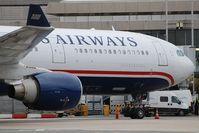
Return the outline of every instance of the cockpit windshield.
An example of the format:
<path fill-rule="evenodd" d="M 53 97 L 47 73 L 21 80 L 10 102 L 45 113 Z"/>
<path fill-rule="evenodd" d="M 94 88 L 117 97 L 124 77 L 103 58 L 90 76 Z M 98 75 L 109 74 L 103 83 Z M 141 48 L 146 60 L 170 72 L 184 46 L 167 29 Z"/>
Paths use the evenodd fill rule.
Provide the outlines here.
<path fill-rule="evenodd" d="M 184 54 L 182 50 L 177 50 L 176 52 L 178 56 L 184 56 Z"/>

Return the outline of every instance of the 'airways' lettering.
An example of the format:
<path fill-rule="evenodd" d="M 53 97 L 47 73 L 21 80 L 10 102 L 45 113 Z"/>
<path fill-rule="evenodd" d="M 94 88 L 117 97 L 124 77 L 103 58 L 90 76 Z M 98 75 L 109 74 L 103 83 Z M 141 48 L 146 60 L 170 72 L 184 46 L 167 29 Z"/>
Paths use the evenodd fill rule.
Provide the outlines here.
<path fill-rule="evenodd" d="M 65 40 L 59 35 L 57 35 L 57 44 L 67 44 Z"/>
<path fill-rule="evenodd" d="M 93 44 L 97 45 L 98 44 L 103 45 L 103 41 L 102 36 L 96 37 L 87 36 L 92 42 Z"/>
<path fill-rule="evenodd" d="M 111 44 L 114 44 L 114 46 L 118 46 L 117 45 L 113 40 L 112 38 L 108 37 L 107 38 L 107 42 L 109 43 L 107 43 L 109 47 Z"/>
<path fill-rule="evenodd" d="M 118 37 L 114 37 L 118 40 L 119 40 L 123 47 L 124 45 L 125 47 L 124 41 L 124 37 L 121 37 L 121 39 Z"/>
<path fill-rule="evenodd" d="M 136 41 L 135 41 L 133 37 L 121 37 L 99 36 L 91 36 L 73 35 L 56 35 L 55 37 L 51 37 L 52 39 L 56 39 L 56 44 L 60 44 L 77 45 L 92 45 L 109 46 L 127 46 L 136 47 L 138 45 Z M 42 43 L 46 44 L 48 43 L 52 43 L 52 40 L 48 38 L 44 38 L 42 41 Z"/>
<path fill-rule="evenodd" d="M 129 45 L 135 47 L 137 46 L 137 41 L 136 43 L 132 37 L 127 37 L 128 42 L 129 40 Z"/>
<path fill-rule="evenodd" d="M 70 44 L 74 44 L 74 43 L 70 35 L 66 35 L 68 38 L 70 42 Z"/>
<path fill-rule="evenodd" d="M 47 44 L 50 42 L 48 38 L 44 38 L 42 41 L 42 43 Z"/>
<path fill-rule="evenodd" d="M 83 43 L 88 44 L 86 45 L 91 45 L 87 42 L 86 42 L 84 37 L 79 35 L 76 35 L 76 37 L 79 43 L 79 45 L 83 45 Z"/>

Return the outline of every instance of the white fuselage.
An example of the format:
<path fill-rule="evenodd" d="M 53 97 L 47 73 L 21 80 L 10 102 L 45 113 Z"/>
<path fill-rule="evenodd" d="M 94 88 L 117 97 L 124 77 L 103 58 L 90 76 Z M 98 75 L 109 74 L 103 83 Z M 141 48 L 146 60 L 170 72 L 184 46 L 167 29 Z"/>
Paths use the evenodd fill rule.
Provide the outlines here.
<path fill-rule="evenodd" d="M 97 77 L 110 78 L 114 77 L 117 78 L 138 78 L 134 81 L 136 81 L 142 78 L 146 78 L 144 82 L 150 79 L 162 79 L 169 84 L 165 86 L 155 87 L 155 89 L 159 89 L 172 86 L 179 83 L 185 79 L 192 74 L 194 68 L 193 64 L 177 47 L 170 43 L 157 38 L 142 34 L 136 33 L 117 31 L 89 30 L 61 29 L 56 29 L 51 33 L 30 52 L 21 62 L 32 67 L 39 67 L 48 69 L 54 71 L 62 71 L 71 73 L 75 74 L 81 78 L 87 77 L 92 78 L 92 77 L 99 78 Z M 9 28 L 8 31 L 6 27 L 5 30 L 0 32 L 1 35 L 11 31 L 17 29 L 17 27 Z M 114 88 L 124 87 L 122 85 L 110 86 Z M 140 81 L 139 86 L 141 89 L 142 84 Z M 151 82 L 156 82 L 155 80 Z M 137 87 L 136 85 L 133 87 Z"/>

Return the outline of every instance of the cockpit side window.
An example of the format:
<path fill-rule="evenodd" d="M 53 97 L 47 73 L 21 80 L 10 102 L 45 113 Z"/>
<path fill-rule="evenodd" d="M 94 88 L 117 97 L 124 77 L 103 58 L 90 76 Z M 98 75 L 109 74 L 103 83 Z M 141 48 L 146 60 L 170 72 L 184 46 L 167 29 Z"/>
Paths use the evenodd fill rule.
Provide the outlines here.
<path fill-rule="evenodd" d="M 176 52 L 178 56 L 184 56 L 184 54 L 181 50 L 177 50 Z"/>

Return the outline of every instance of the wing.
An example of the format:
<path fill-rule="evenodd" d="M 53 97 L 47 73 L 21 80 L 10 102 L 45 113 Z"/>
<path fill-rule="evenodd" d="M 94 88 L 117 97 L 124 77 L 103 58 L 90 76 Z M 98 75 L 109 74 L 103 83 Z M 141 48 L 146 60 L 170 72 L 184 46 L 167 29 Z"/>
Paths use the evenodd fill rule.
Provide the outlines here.
<path fill-rule="evenodd" d="M 50 25 L 45 16 L 39 5 L 30 5 L 28 17 L 27 22 L 27 26 L 26 26 L 14 31 L 0 37 L 0 64 L 8 64 L 6 65 L 14 64 L 18 63 L 21 59 L 25 57 L 32 49 L 35 46 L 45 37 L 51 32 L 52 32 L 54 28 L 50 26 Z"/>

